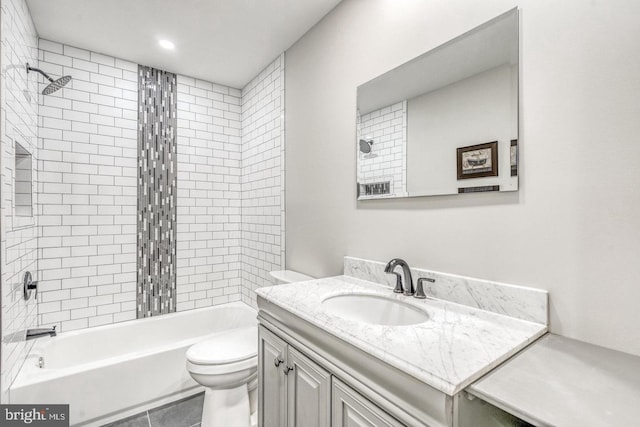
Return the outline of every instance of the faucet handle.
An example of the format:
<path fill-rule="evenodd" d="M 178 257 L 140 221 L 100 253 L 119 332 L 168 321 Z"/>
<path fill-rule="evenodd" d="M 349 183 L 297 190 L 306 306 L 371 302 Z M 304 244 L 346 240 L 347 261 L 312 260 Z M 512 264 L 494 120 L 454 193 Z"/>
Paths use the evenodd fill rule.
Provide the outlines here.
<path fill-rule="evenodd" d="M 435 282 L 435 279 L 431 278 L 422 277 L 417 280 L 416 290 L 414 296 L 414 298 L 423 299 L 427 298 L 423 288 L 423 282 L 426 281 L 433 283 Z"/>
<path fill-rule="evenodd" d="M 27 271 L 23 277 L 23 294 L 24 300 L 28 300 L 30 298 L 32 290 L 35 290 L 35 298 L 37 299 L 38 286 L 38 282 L 32 280 L 32 276 L 31 272 Z"/>

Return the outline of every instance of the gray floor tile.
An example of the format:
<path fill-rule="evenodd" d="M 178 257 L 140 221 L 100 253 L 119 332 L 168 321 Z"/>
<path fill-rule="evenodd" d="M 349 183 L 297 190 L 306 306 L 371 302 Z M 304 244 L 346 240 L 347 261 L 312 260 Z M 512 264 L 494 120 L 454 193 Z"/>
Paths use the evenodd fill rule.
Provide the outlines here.
<path fill-rule="evenodd" d="M 149 421 L 148 417 L 147 412 L 139 414 L 104 426 L 102 427 L 149 427 Z"/>
<path fill-rule="evenodd" d="M 152 427 L 191 427 L 201 422 L 202 410 L 204 398 L 204 392 L 192 397 L 157 408 L 149 411 L 149 416 Z"/>

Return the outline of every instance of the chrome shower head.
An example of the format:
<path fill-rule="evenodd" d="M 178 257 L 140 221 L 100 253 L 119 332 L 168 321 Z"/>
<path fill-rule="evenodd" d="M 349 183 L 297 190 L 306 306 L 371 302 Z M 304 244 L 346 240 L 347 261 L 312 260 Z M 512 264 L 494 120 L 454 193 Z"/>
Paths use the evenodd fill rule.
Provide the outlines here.
<path fill-rule="evenodd" d="M 371 152 L 372 150 L 373 140 L 371 139 L 368 140 L 364 139 L 360 139 L 359 142 L 359 148 L 361 152 L 367 154 Z"/>
<path fill-rule="evenodd" d="M 60 89 L 66 85 L 71 81 L 72 77 L 68 75 L 60 78 L 56 80 L 54 80 L 47 74 L 38 68 L 30 67 L 28 62 L 26 66 L 28 74 L 31 71 L 35 71 L 41 74 L 50 81 L 50 84 L 45 87 L 42 92 L 43 95 L 48 95 L 53 93 Z"/>
<path fill-rule="evenodd" d="M 68 75 L 60 78 L 54 81 L 53 81 L 43 89 L 42 94 L 44 95 L 48 95 L 60 89 L 69 83 L 69 82 L 72 78 L 72 77 Z"/>

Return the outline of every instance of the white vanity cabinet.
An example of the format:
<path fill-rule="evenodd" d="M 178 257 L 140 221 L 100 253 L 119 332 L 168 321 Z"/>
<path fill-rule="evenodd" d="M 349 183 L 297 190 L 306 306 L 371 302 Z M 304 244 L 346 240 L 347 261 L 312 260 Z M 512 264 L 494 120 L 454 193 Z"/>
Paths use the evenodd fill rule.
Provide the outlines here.
<path fill-rule="evenodd" d="M 280 427 L 284 426 L 297 427 L 329 427 L 331 412 L 331 374 L 280 338 L 261 325 L 259 331 L 259 361 L 258 365 L 259 379 L 259 425 L 263 427 Z"/>
<path fill-rule="evenodd" d="M 527 289 L 516 290 L 525 294 L 514 295 L 515 288 L 481 283 L 491 308 L 509 311 L 521 306 L 523 319 L 439 299 L 417 299 L 395 294 L 387 287 L 356 277 L 346 275 L 257 289 L 258 322 L 261 327 L 261 368 L 263 419 L 265 427 L 303 425 L 310 419 L 301 413 L 318 414 L 312 425 L 357 426 L 477 427 L 478 411 L 466 411 L 472 402 L 465 393 L 473 382 L 546 333 L 548 294 Z M 369 275 L 382 274 L 384 265 L 359 261 L 352 267 L 345 266 L 345 270 Z M 286 370 L 295 369 L 292 379 L 283 379 L 282 366 L 274 371 L 277 355 L 286 362 Z M 442 282 L 467 289 L 461 278 L 441 276 Z M 324 378 L 328 378 L 330 419 L 322 417 L 327 399 Z M 275 401 L 267 392 L 282 396 Z M 484 419 L 495 419 L 489 414 Z"/>
<path fill-rule="evenodd" d="M 453 398 L 431 387 L 415 378 L 296 316 L 290 312 L 259 297 L 258 370 L 258 427 L 391 427 L 407 426 L 416 427 L 452 427 Z"/>
<path fill-rule="evenodd" d="M 332 385 L 332 427 L 401 427 L 403 425 L 367 400 L 358 393 L 334 377 Z"/>
<path fill-rule="evenodd" d="M 258 406 L 260 427 L 393 427 L 402 427 L 403 425 L 337 378 L 324 368 L 265 327 L 259 325 L 259 356 L 258 371 L 259 375 Z"/>
<path fill-rule="evenodd" d="M 286 393 L 287 377 L 283 374 L 283 369 L 286 364 L 287 344 L 260 325 L 259 330 L 258 365 L 258 412 L 259 425 L 265 427 L 277 427 L 286 426 L 287 404 Z"/>

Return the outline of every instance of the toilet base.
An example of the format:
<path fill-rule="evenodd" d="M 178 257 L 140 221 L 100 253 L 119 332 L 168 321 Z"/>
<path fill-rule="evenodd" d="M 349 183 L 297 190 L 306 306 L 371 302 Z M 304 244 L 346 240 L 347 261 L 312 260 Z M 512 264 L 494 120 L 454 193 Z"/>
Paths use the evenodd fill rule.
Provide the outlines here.
<path fill-rule="evenodd" d="M 242 385 L 231 389 L 217 389 L 206 388 L 205 393 L 201 425 L 203 427 L 251 427 L 249 392 L 246 384 Z"/>

